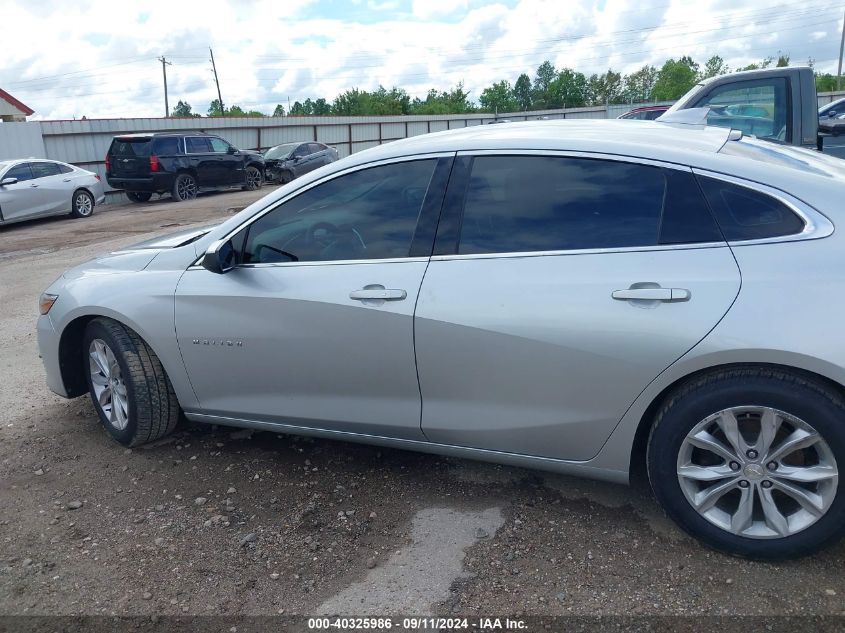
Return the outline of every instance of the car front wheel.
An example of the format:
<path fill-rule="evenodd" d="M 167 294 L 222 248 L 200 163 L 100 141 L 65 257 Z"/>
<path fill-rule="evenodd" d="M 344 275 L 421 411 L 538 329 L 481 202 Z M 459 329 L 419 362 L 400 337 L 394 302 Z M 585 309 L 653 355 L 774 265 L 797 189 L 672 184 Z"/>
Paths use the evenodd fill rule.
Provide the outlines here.
<path fill-rule="evenodd" d="M 263 181 L 261 170 L 254 166 L 246 167 L 245 174 L 246 181 L 245 184 L 244 189 L 249 191 L 260 189 L 262 185 L 262 179 Z"/>
<path fill-rule="evenodd" d="M 88 324 L 84 339 L 85 369 L 92 401 L 102 423 L 115 440 L 126 446 L 134 446 L 156 440 L 172 432 L 179 418 L 179 405 L 171 384 L 159 359 L 146 343 L 133 331 L 116 321 L 98 317 Z"/>
<path fill-rule="evenodd" d="M 689 533 L 715 548 L 731 554 L 756 559 L 783 559 L 807 555 L 840 538 L 845 528 L 845 493 L 838 483 L 838 466 L 845 463 L 845 403 L 838 392 L 811 375 L 777 369 L 749 367 L 729 369 L 698 378 L 676 392 L 662 409 L 651 432 L 647 454 L 649 477 L 655 494 L 669 515 Z"/>

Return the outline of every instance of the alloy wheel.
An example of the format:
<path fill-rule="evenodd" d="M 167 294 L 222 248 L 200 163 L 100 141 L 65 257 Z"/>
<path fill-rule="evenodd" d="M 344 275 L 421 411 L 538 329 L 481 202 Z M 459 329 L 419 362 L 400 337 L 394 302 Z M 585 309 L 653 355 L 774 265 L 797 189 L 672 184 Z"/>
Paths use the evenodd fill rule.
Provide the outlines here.
<path fill-rule="evenodd" d="M 74 201 L 75 209 L 78 215 L 83 216 L 87 216 L 91 214 L 93 210 L 93 204 L 91 198 L 86 194 L 81 192 L 76 194 Z"/>
<path fill-rule="evenodd" d="M 124 430 L 128 423 L 128 393 L 119 364 L 110 347 L 102 339 L 93 339 L 89 347 L 89 367 L 93 391 L 98 403 L 109 422 L 116 430 Z"/>
<path fill-rule="evenodd" d="M 687 434 L 680 448 L 677 463 L 678 482 L 687 500 L 700 515 L 711 523 L 735 535 L 758 539 L 781 538 L 793 535 L 811 526 L 827 512 L 835 499 L 838 482 L 838 467 L 833 453 L 821 434 L 807 422 L 785 412 L 763 406 L 742 406 L 726 409 L 705 418 Z"/>

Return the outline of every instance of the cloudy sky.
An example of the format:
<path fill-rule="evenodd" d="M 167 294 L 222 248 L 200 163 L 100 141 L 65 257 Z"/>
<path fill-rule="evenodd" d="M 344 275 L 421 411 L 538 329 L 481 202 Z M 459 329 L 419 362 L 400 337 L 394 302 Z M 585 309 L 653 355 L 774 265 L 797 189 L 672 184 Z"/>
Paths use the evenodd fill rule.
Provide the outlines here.
<path fill-rule="evenodd" d="M 182 98 L 203 114 L 216 96 L 208 49 L 213 47 L 224 103 L 271 113 L 277 103 L 321 97 L 329 99 L 350 88 L 402 87 L 412 96 L 424 96 L 430 87 L 445 90 L 462 80 L 474 101 L 490 83 L 505 78 L 513 83 L 522 71 L 533 77 L 536 67 L 545 60 L 589 74 L 610 68 L 626 72 L 688 53 L 701 63 L 714 53 L 722 56 L 734 68 L 783 51 L 796 63 L 813 57 L 817 70 L 835 73 L 845 3 L 814 0 L 633 0 L 205 0 L 201 2 L 148 2 L 104 0 L 2 0 L 0 86 L 34 109 L 38 119 L 162 116 L 164 109 L 161 64 L 156 59 L 163 55 L 173 63 L 167 67 L 170 107 Z"/>

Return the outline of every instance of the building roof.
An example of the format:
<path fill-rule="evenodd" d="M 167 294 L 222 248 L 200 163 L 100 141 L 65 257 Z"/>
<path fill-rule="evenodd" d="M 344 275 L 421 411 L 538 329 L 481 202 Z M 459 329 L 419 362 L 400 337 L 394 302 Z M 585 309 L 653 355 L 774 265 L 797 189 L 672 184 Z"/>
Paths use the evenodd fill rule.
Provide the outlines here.
<path fill-rule="evenodd" d="M 4 100 L 27 116 L 34 114 L 34 110 L 33 110 L 2 89 L 0 89 L 0 99 Z"/>

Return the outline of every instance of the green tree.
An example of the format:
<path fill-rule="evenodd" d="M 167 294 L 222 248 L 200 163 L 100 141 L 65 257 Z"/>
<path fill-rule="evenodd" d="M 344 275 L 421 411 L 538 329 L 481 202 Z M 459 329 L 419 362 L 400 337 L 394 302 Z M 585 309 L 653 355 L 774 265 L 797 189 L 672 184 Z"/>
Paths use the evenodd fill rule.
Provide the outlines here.
<path fill-rule="evenodd" d="M 425 99 L 423 100 L 416 98 L 410 103 L 410 112 L 414 114 L 438 114 L 461 113 L 471 112 L 475 109 L 473 104 L 468 100 L 469 93 L 464 89 L 463 82 L 460 82 L 449 91 L 439 91 L 433 88 L 429 90 Z"/>
<path fill-rule="evenodd" d="M 199 117 L 200 115 L 192 112 L 192 107 L 189 103 L 179 100 L 176 106 L 173 108 L 171 116 L 176 117 Z"/>
<path fill-rule="evenodd" d="M 222 116 L 223 114 L 221 103 L 219 99 L 214 99 L 210 104 L 207 112 L 208 116 Z"/>
<path fill-rule="evenodd" d="M 549 61 L 545 61 L 537 68 L 533 84 L 532 99 L 534 109 L 544 109 L 555 106 L 551 106 L 550 88 L 551 84 L 557 78 L 558 74 L 553 64 Z"/>
<path fill-rule="evenodd" d="M 753 63 L 738 69 L 740 71 L 755 70 L 764 69 L 770 67 L 774 61 L 773 57 L 769 56 L 758 63 Z"/>
<path fill-rule="evenodd" d="M 578 107 L 586 105 L 588 93 L 588 82 L 585 74 L 566 68 L 559 72 L 549 85 L 546 91 L 543 108 Z M 535 92 L 535 109 L 538 108 Z"/>
<path fill-rule="evenodd" d="M 788 67 L 790 62 L 790 58 L 789 54 L 784 54 L 779 52 L 778 58 L 776 63 L 776 67 Z"/>
<path fill-rule="evenodd" d="M 830 73 L 823 73 L 825 74 L 816 73 L 815 79 L 816 81 L 816 88 L 817 92 L 829 92 L 837 90 L 837 76 Z"/>
<path fill-rule="evenodd" d="M 514 97 L 520 110 L 525 111 L 532 109 L 532 99 L 531 90 L 532 86 L 531 81 L 528 75 L 523 72 L 517 79 L 514 85 L 513 90 Z"/>
<path fill-rule="evenodd" d="M 679 60 L 671 59 L 667 60 L 659 71 L 652 93 L 653 98 L 658 101 L 665 101 L 678 99 L 696 84 L 699 67 L 689 56 L 683 56 Z"/>
<path fill-rule="evenodd" d="M 281 104 L 277 104 L 272 115 L 274 117 L 281 117 L 285 116 L 285 109 L 283 105 Z"/>
<path fill-rule="evenodd" d="M 331 107 L 325 98 L 319 98 L 314 101 L 313 106 L 313 115 L 327 115 L 331 113 Z"/>
<path fill-rule="evenodd" d="M 587 101 L 592 105 L 600 105 L 616 103 L 624 101 L 623 92 L 623 82 L 621 74 L 608 69 L 607 72 L 601 75 L 591 75 L 587 82 Z"/>
<path fill-rule="evenodd" d="M 725 64 L 723 58 L 717 55 L 712 55 L 705 63 L 704 68 L 701 74 L 701 78 L 705 79 L 729 73 L 730 71 L 729 67 Z"/>
<path fill-rule="evenodd" d="M 302 116 L 306 114 L 303 104 L 299 101 L 295 101 L 293 105 L 291 106 L 289 114 L 292 116 Z"/>
<path fill-rule="evenodd" d="M 623 81 L 624 86 L 623 93 L 625 101 L 629 103 L 642 103 L 652 101 L 652 92 L 657 78 L 658 72 L 654 66 L 649 65 L 645 65 L 637 71 L 626 76 Z"/>
<path fill-rule="evenodd" d="M 510 83 L 506 80 L 502 80 L 483 90 L 479 98 L 479 102 L 482 108 L 490 112 L 512 112 L 517 110 L 519 106 Z"/>

